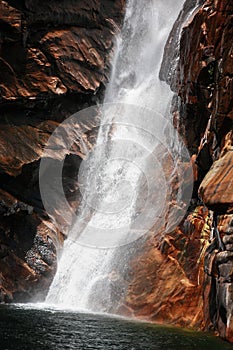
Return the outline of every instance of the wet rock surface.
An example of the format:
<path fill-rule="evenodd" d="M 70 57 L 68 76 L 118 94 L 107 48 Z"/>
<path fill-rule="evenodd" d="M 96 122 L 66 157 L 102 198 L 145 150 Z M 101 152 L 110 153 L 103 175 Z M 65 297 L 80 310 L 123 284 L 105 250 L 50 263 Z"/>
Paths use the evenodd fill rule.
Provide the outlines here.
<path fill-rule="evenodd" d="M 160 242 L 155 238 L 151 238 L 145 245 L 145 254 L 138 253 L 131 265 L 129 291 L 126 301 L 127 308 L 134 316 L 161 323 L 175 324 L 184 327 L 200 328 L 202 326 L 203 314 L 203 308 L 202 287 L 204 279 L 204 271 L 203 266 L 204 254 L 206 247 L 206 241 L 209 235 L 209 228 L 210 222 L 207 208 L 198 205 L 187 217 L 179 227 L 169 234 L 166 234 Z"/>
<path fill-rule="evenodd" d="M 206 239 L 206 250 L 204 264 L 205 274 L 203 286 L 204 287 L 203 324 L 204 328 L 209 329 L 213 328 L 219 332 L 220 336 L 233 342 L 232 330 L 232 242 L 231 244 L 233 189 L 232 179 L 233 175 L 232 136 L 233 123 L 232 118 L 232 84 L 233 62 L 231 37 L 233 28 L 232 24 L 233 2 L 211 1 L 205 2 L 188 22 L 182 31 L 180 43 L 180 59 L 178 63 L 178 73 L 176 77 L 176 81 L 172 86 L 174 90 L 178 90 L 179 99 L 175 102 L 179 112 L 175 119 L 176 126 L 185 137 L 192 156 L 196 161 L 197 173 L 193 196 L 202 201 L 208 209 L 212 228 L 209 232 L 209 243 Z"/>
<path fill-rule="evenodd" d="M 215 161 L 213 165 L 205 177 L 201 184 L 199 191 L 200 195 L 205 203 L 210 209 L 219 213 L 232 213 L 233 209 L 233 179 L 232 175 L 233 169 L 233 158 L 232 149 L 219 159 Z"/>
<path fill-rule="evenodd" d="M 43 149 L 53 131 L 63 120 L 82 109 L 102 101 L 103 92 L 109 77 L 111 56 L 113 49 L 114 34 L 119 30 L 123 16 L 124 1 L 90 1 L 82 0 L 58 1 L 50 0 L 46 2 L 25 0 L 19 1 L 0 1 L 0 211 L 0 301 L 27 301 L 35 298 L 44 299 L 56 269 L 56 258 L 64 238 L 64 232 L 58 230 L 53 220 L 62 220 L 63 203 L 54 203 L 54 209 L 49 218 L 44 209 L 39 189 L 39 167 Z M 86 151 L 94 143 L 99 122 L 93 118 L 89 121 L 88 117 L 78 121 L 84 143 L 77 141 L 70 152 L 60 152 L 53 161 L 60 162 L 65 157 L 63 173 L 63 184 L 66 197 L 73 208 L 77 208 L 79 203 L 76 172 Z M 65 149 L 65 139 L 61 145 L 61 149 Z M 71 223 L 60 223 L 66 226 Z"/>
<path fill-rule="evenodd" d="M 233 128 L 232 111 L 232 82 L 233 66 L 232 43 L 232 29 L 233 1 L 199 1 L 193 13 L 188 16 L 191 6 L 191 1 L 186 1 L 184 8 L 175 24 L 168 40 L 159 77 L 169 83 L 175 94 L 172 108 L 174 125 L 183 137 L 190 152 L 194 170 L 194 186 L 192 202 L 186 217 L 177 229 L 165 235 L 160 242 L 155 238 L 145 245 L 145 252 L 140 252 L 132 263 L 128 295 L 126 301 L 125 313 L 164 323 L 173 323 L 182 326 L 216 331 L 225 339 L 233 341 L 233 321 L 232 311 L 233 307 L 232 284 L 233 252 L 232 227 L 233 179 L 232 132 Z M 180 40 L 175 39 L 180 32 Z M 174 66 L 178 70 L 174 76 Z"/>
<path fill-rule="evenodd" d="M 233 178 L 232 133 L 233 126 L 232 115 L 232 79 L 233 67 L 232 44 L 229 39 L 232 35 L 232 28 L 233 2 L 211 1 L 206 2 L 190 23 L 183 31 L 181 42 L 185 49 L 181 55 L 180 63 L 182 74 L 179 78 L 181 103 L 182 110 L 186 110 L 187 115 L 186 119 L 188 123 L 184 128 L 186 133 L 189 147 L 197 157 L 197 164 L 199 172 L 198 179 L 196 186 L 200 198 L 208 208 L 212 217 L 212 234 L 210 231 L 210 244 L 206 251 L 204 267 L 206 271 L 204 285 L 204 327 L 208 329 L 212 327 L 219 332 L 220 336 L 233 342 L 232 329 L 232 248 L 230 239 L 232 214 L 233 192 L 232 176 Z M 195 129 L 194 133 L 189 131 L 190 125 L 189 120 L 196 118 L 207 122 L 200 127 Z M 190 40 L 190 35 L 193 39 L 191 47 Z M 185 118 L 181 117 L 181 121 L 185 123 Z M 197 149 L 193 147 L 197 143 Z M 196 31 L 198 25 L 200 30 Z M 193 138 L 188 137 L 193 134 Z M 194 142 L 192 146 L 189 142 Z"/>

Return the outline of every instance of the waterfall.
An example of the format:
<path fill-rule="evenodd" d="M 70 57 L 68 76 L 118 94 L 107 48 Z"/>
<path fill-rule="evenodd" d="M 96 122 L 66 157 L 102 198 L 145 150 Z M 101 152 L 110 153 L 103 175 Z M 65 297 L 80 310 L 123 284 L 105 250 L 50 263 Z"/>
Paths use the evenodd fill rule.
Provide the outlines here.
<path fill-rule="evenodd" d="M 125 17 L 121 33 L 117 36 L 115 53 L 112 64 L 111 78 L 106 90 L 105 99 L 101 112 L 102 116 L 96 147 L 81 167 L 79 177 L 82 188 L 83 199 L 80 212 L 64 245 L 63 252 L 59 260 L 57 271 L 46 300 L 47 304 L 104 312 L 114 310 L 114 303 L 120 299 L 126 287 L 124 281 L 124 272 L 127 260 L 132 253 L 130 245 L 149 231 L 156 222 L 159 228 L 164 223 L 163 218 L 168 192 L 167 179 L 162 175 L 163 171 L 157 151 L 160 145 L 162 153 L 164 144 L 172 143 L 173 150 L 180 152 L 179 143 L 172 141 L 173 131 L 169 129 L 171 117 L 169 112 L 172 96 L 169 86 L 158 79 L 165 43 L 185 0 L 128 0 Z M 149 201 L 145 197 L 145 193 L 149 194 Z M 142 210 L 143 206 L 147 206 L 147 210 Z"/>

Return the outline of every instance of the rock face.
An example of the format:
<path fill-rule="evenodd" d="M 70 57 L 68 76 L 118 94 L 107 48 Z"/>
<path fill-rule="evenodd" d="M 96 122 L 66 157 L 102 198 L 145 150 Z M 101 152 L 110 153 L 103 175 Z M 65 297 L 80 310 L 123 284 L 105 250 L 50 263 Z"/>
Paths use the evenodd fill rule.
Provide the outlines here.
<path fill-rule="evenodd" d="M 196 231 L 196 239 L 203 248 L 201 255 L 204 259 L 204 275 L 200 274 L 201 278 L 200 282 L 204 297 L 204 304 L 200 293 L 199 299 L 195 293 L 191 300 L 195 303 L 194 308 L 189 307 L 189 302 L 186 297 L 182 307 L 189 310 L 189 316 L 184 311 L 185 319 L 184 324 L 188 326 L 200 326 L 202 321 L 202 328 L 209 329 L 213 328 L 219 332 L 220 336 L 233 342 L 233 321 L 232 309 L 233 305 L 232 282 L 232 250 L 231 239 L 232 231 L 233 177 L 232 136 L 233 123 L 232 88 L 233 58 L 232 53 L 232 24 L 233 4 L 231 0 L 226 2 L 209 0 L 201 3 L 192 16 L 186 23 L 181 35 L 179 50 L 180 58 L 177 65 L 177 74 L 171 78 L 171 68 L 177 57 L 177 53 L 173 51 L 174 45 L 172 38 L 179 25 L 179 21 L 174 27 L 164 52 L 170 57 L 174 57 L 172 64 L 168 60 L 164 59 L 160 75 L 162 79 L 166 80 L 179 97 L 175 97 L 173 106 L 174 116 L 174 125 L 184 137 L 195 165 L 195 181 L 193 197 L 193 203 L 202 204 L 209 210 L 208 223 L 203 237 L 200 226 Z M 195 251 L 192 247 L 191 251 L 194 255 L 194 266 L 198 269 L 200 251 Z M 192 231 L 185 231 L 181 224 L 181 231 L 192 241 Z M 178 266 L 176 271 L 180 270 L 180 258 L 178 254 L 174 261 Z M 163 309 L 167 312 L 173 310 L 170 304 Z M 177 278 L 177 271 L 171 279 L 175 285 Z M 190 207 L 190 213 L 185 221 L 196 212 Z M 168 293 L 167 289 L 160 292 L 160 297 Z M 200 318 L 196 317 L 198 311 L 204 310 Z M 180 15 L 180 19 L 185 18 L 185 13 Z M 187 0 L 185 8 L 190 4 Z M 169 257 L 169 253 L 165 253 L 165 257 Z M 190 277 L 186 274 L 190 283 Z M 168 265 L 164 270 L 169 269 Z M 169 316 L 165 316 L 166 321 Z"/>
<path fill-rule="evenodd" d="M 216 160 L 201 184 L 199 192 L 204 202 L 211 210 L 221 213 L 229 214 L 233 212 L 233 179 L 232 175 L 233 167 L 233 156 L 232 154 L 233 148 L 227 151 L 223 156 Z"/>
<path fill-rule="evenodd" d="M 182 225 L 169 234 L 168 233 L 160 243 L 154 238 L 147 242 L 143 254 L 139 254 L 132 263 L 131 280 L 126 301 L 127 310 L 131 310 L 132 314 L 138 317 L 162 323 L 174 324 L 185 327 L 201 327 L 203 317 L 202 308 L 202 287 L 204 279 L 204 271 L 203 266 L 204 254 L 209 231 L 209 223 L 208 210 L 200 205 L 191 213 L 187 216 Z"/>
<path fill-rule="evenodd" d="M 232 266 L 232 247 L 230 242 L 233 198 L 233 186 L 232 179 L 233 175 L 232 136 L 233 122 L 232 87 L 233 62 L 231 37 L 233 33 L 232 19 L 233 11 L 233 1 L 206 1 L 202 7 L 183 31 L 181 42 L 180 74 L 179 78 L 181 103 L 180 109 L 187 114 L 181 113 L 180 126 L 184 131 L 190 149 L 196 156 L 196 162 L 198 166 L 198 179 L 196 186 L 200 198 L 210 211 L 210 217 L 212 217 L 212 234 L 210 234 L 210 244 L 206 251 L 204 266 L 205 270 L 204 293 L 204 327 L 209 328 L 213 326 L 219 332 L 220 336 L 233 342 L 233 318 L 232 311 L 233 301 L 231 272 Z M 195 119 L 198 120 L 191 134 L 190 128 Z"/>
<path fill-rule="evenodd" d="M 27 0 L 13 1 L 0 1 L 0 177 L 0 301 L 22 301 L 33 300 L 34 295 L 43 297 L 47 291 L 56 268 L 56 253 L 63 241 L 64 232 L 59 232 L 53 223 L 53 218 L 47 216 L 42 205 L 39 188 L 38 171 L 43 148 L 46 144 L 49 137 L 59 123 L 72 114 L 101 100 L 109 76 L 111 55 L 114 35 L 118 30 L 123 17 L 124 1 L 117 0 L 67 0 L 60 1 L 50 0 L 45 2 Z M 84 154 L 83 144 L 76 144 L 76 151 L 66 157 L 63 175 L 63 180 L 67 199 L 73 203 L 78 185 L 71 181 Z M 96 119 L 80 121 L 80 128 L 86 136 L 87 148 L 94 140 Z M 54 215 L 62 217 L 62 206 L 55 206 Z M 94 130 L 93 135 L 87 130 Z"/>
<path fill-rule="evenodd" d="M 188 0 L 174 27 L 166 46 L 160 77 L 169 84 L 176 94 L 173 101 L 174 125 L 184 137 L 193 162 L 195 180 L 192 205 L 186 218 L 175 231 L 165 236 L 162 242 L 153 241 L 145 246 L 145 253 L 139 253 L 132 265 L 131 277 L 126 304 L 128 312 L 146 319 L 204 329 L 215 329 L 225 339 L 233 342 L 233 286 L 232 281 L 233 242 L 232 238 L 233 174 L 233 157 L 232 152 L 233 132 L 232 77 L 233 73 L 232 36 L 233 1 L 209 0 L 200 2 L 190 18 L 186 16 L 192 2 Z M 180 36 L 180 44 L 175 38 L 183 22 L 185 24 Z M 175 65 L 178 71 L 173 76 Z"/>

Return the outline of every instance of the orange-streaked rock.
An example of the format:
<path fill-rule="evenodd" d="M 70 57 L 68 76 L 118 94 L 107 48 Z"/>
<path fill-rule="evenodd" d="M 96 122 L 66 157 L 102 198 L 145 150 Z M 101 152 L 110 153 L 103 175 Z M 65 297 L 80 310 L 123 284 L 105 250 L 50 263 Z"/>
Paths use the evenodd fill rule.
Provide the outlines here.
<path fill-rule="evenodd" d="M 202 327 L 203 315 L 202 288 L 204 272 L 203 271 L 203 261 L 207 238 L 210 230 L 209 225 L 208 211 L 202 207 L 197 207 L 192 214 L 190 214 L 180 227 L 168 235 L 159 243 L 152 239 L 147 242 L 144 248 L 133 261 L 130 276 L 130 281 L 126 301 L 127 310 L 130 309 L 136 317 L 156 322 L 174 324 L 184 327 L 191 327 L 198 328 Z"/>
<path fill-rule="evenodd" d="M 211 209 L 218 212 L 225 213 L 232 213 L 233 209 L 233 154 L 232 150 L 226 153 L 225 155 L 215 162 L 210 170 L 205 177 L 200 186 L 199 192 L 202 199 L 205 204 Z"/>

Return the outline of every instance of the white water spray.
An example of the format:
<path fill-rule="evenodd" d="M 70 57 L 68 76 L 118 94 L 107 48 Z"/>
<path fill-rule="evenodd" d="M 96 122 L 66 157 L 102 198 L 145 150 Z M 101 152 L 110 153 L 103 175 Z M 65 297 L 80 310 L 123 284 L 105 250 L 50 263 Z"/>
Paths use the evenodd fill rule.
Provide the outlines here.
<path fill-rule="evenodd" d="M 167 85 L 159 80 L 159 72 L 166 40 L 185 0 L 128 0 L 125 18 L 121 34 L 117 39 L 116 50 L 113 62 L 111 79 L 105 95 L 105 104 L 102 109 L 102 117 L 96 148 L 80 170 L 80 181 L 84 187 L 81 211 L 64 245 L 63 253 L 58 263 L 58 269 L 46 300 L 48 304 L 84 309 L 92 311 L 109 311 L 114 305 L 114 300 L 121 297 L 124 286 L 119 271 L 124 272 L 125 257 L 119 258 L 119 247 L 134 241 L 151 228 L 154 222 L 161 219 L 167 196 L 167 181 L 164 177 L 158 159 L 153 158 L 158 145 L 165 142 L 165 131 L 170 123 L 169 110 L 172 93 Z M 145 200 L 145 183 L 149 189 L 149 202 Z M 114 263 L 120 265 L 118 272 L 112 271 Z M 113 262 L 118 253 L 119 262 Z M 142 211 L 142 207 L 147 205 L 147 210 Z M 109 145 L 109 134 L 113 135 Z"/>

